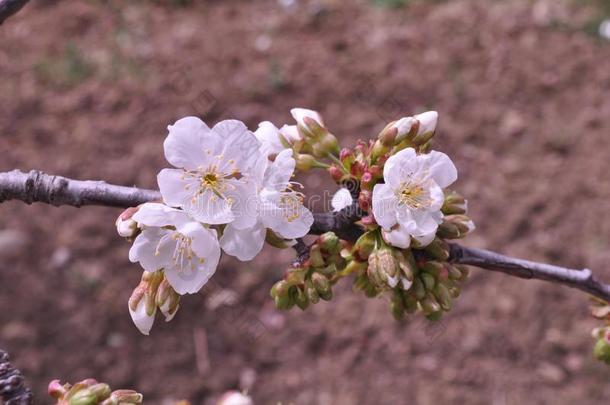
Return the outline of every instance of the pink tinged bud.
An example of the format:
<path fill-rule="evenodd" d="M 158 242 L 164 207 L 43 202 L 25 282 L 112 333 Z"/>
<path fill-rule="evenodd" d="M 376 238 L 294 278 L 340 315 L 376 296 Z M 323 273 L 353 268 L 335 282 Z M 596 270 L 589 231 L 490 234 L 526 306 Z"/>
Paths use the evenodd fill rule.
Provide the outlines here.
<path fill-rule="evenodd" d="M 229 391 L 224 393 L 216 405 L 254 405 L 253 400 L 249 396 L 236 391 Z"/>
<path fill-rule="evenodd" d="M 341 149 L 339 157 L 342 163 L 347 166 L 351 165 L 354 159 L 354 154 L 352 150 L 348 148 L 345 148 Z"/>
<path fill-rule="evenodd" d="M 125 405 L 132 404 L 140 404 L 143 402 L 143 398 L 142 394 L 132 390 L 115 390 L 111 395 L 109 399 L 104 402 L 104 404 L 108 403 L 109 404 L 121 404 Z"/>
<path fill-rule="evenodd" d="M 358 199 L 359 206 L 361 210 L 368 212 L 370 209 L 372 202 L 372 193 L 370 190 L 364 189 L 360 192 Z"/>
<path fill-rule="evenodd" d="M 117 229 L 118 234 L 122 237 L 129 238 L 135 237 L 138 231 L 137 222 L 131 218 L 138 211 L 139 207 L 130 207 L 121 213 L 115 222 Z"/>
<path fill-rule="evenodd" d="M 332 165 L 328 170 L 331 177 L 336 183 L 340 182 L 343 177 L 344 174 L 342 170 L 337 167 L 338 166 Z"/>
<path fill-rule="evenodd" d="M 368 171 L 367 171 L 362 175 L 361 180 L 361 187 L 364 189 L 368 190 L 372 190 L 372 189 L 374 185 L 374 178 L 372 174 Z"/>
<path fill-rule="evenodd" d="M 60 399 L 66 394 L 67 390 L 65 386 L 61 384 L 60 380 L 56 379 L 56 380 L 51 381 L 48 386 L 48 394 L 52 397 L 56 399 Z"/>

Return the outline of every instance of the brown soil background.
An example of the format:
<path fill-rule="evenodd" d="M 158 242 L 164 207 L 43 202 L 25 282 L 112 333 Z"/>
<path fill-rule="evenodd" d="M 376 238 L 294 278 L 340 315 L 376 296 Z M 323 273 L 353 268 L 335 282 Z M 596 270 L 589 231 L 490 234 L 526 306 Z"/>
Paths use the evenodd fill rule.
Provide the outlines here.
<path fill-rule="evenodd" d="M 388 120 L 434 108 L 441 116 L 436 148 L 451 154 L 461 174 L 457 188 L 470 198 L 471 215 L 479 227 L 466 243 L 526 258 L 592 269 L 610 281 L 610 222 L 607 218 L 610 198 L 610 46 L 580 30 L 590 12 L 565 1 L 480 1 L 416 2 L 402 9 L 378 8 L 365 1 L 300 2 L 290 11 L 275 1 L 234 1 L 199 1 L 182 8 L 168 2 L 41 1 L 32 3 L 0 28 L 0 170 L 39 168 L 53 174 L 154 188 L 156 172 L 165 166 L 162 148 L 166 125 L 185 115 L 199 114 L 209 122 L 235 116 L 254 128 L 259 121 L 289 122 L 289 107 L 300 106 L 318 109 L 343 143 L 375 135 Z M 269 247 L 255 262 L 243 265 L 225 258 L 211 285 L 198 295 L 186 297 L 176 318 L 169 324 L 158 321 L 149 337 L 140 336 L 127 314 L 126 301 L 141 272 L 126 259 L 129 246 L 115 235 L 114 220 L 120 211 L 107 208 L 60 208 L 11 202 L 0 205 L 0 346 L 8 350 L 36 392 L 39 403 L 46 403 L 46 385 L 52 378 L 73 381 L 92 376 L 118 387 L 139 388 L 149 404 L 170 404 L 185 397 L 195 404 L 210 404 L 226 389 L 248 389 L 258 404 L 574 404 L 605 404 L 610 400 L 610 369 L 592 360 L 590 331 L 597 323 L 587 316 L 587 298 L 571 289 L 475 270 L 451 314 L 432 326 L 418 316 L 403 324 L 394 322 L 384 300 L 371 300 L 353 293 L 348 281 L 337 288 L 334 300 L 306 311 L 276 312 L 267 292 L 291 256 Z M 305 179 L 311 193 L 323 190 L 316 176 Z"/>

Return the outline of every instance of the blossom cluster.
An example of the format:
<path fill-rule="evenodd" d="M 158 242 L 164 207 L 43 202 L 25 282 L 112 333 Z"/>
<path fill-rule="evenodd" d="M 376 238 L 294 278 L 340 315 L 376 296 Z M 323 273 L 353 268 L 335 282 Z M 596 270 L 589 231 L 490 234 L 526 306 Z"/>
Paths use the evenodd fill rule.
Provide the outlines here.
<path fill-rule="evenodd" d="M 290 145 L 301 141 L 304 137 L 297 125 L 285 126 L 280 130 L 269 122 L 261 123 L 256 131 L 252 132 L 241 122 L 236 120 L 222 121 L 210 128 L 198 117 L 185 117 L 168 127 L 169 134 L 164 142 L 165 159 L 174 167 L 161 170 L 157 178 L 163 201 L 145 204 L 125 211 L 116 222 L 120 236 L 134 239 L 128 256 L 132 262 L 139 262 L 145 272 L 140 286 L 135 290 L 130 303 L 132 318 L 141 331 L 147 335 L 152 326 L 157 307 L 161 309 L 168 321 L 174 315 L 177 303 L 170 312 L 166 305 L 167 300 L 159 300 L 158 287 L 170 288 L 179 295 L 197 293 L 216 271 L 222 251 L 243 261 L 251 260 L 260 252 L 269 233 L 289 246 L 293 240 L 307 234 L 313 222 L 313 215 L 303 204 L 303 194 L 299 191 L 300 185 L 291 180 L 295 170 L 296 162 Z M 295 118 L 310 114 L 309 110 L 293 109 Z"/>
<path fill-rule="evenodd" d="M 371 141 L 359 141 L 354 148 L 340 148 L 337 138 L 329 132 L 320 114 L 311 110 L 295 108 L 291 112 L 297 124 L 279 127 L 265 120 L 252 133 L 242 121 L 224 120 L 209 128 L 200 118 L 186 117 L 168 127 L 169 133 L 163 144 L 166 159 L 173 167 L 161 170 L 157 177 L 162 200 L 126 210 L 116 222 L 119 234 L 133 241 L 128 258 L 144 267 L 143 279 L 128 302 L 132 318 L 142 333 L 149 334 L 157 309 L 170 321 L 179 307 L 180 295 L 197 293 L 216 271 L 222 252 L 244 261 L 252 260 L 266 243 L 283 248 L 294 246 L 298 256 L 284 278 L 274 285 L 270 292 L 278 308 L 287 309 L 295 305 L 303 309 L 313 303 L 332 299 L 332 286 L 341 278 L 354 275 L 355 288 L 371 296 L 392 292 L 392 311 L 398 319 L 405 312 L 420 310 L 433 319 L 451 307 L 450 303 L 459 293 L 458 283 L 466 277 L 467 269 L 449 263 L 449 246 L 445 240 L 463 237 L 475 227 L 466 214 L 466 201 L 461 195 L 447 189 L 457 180 L 457 169 L 448 155 L 430 149 L 439 114 L 432 111 L 391 122 Z M 348 223 L 336 225 L 352 227 L 352 235 L 339 237 L 341 229 L 330 229 L 308 246 L 301 238 L 310 233 L 315 218 L 305 204 L 301 185 L 292 180 L 296 170 L 304 171 L 323 168 L 341 187 L 332 198 L 332 206 L 337 215 L 348 216 Z"/>

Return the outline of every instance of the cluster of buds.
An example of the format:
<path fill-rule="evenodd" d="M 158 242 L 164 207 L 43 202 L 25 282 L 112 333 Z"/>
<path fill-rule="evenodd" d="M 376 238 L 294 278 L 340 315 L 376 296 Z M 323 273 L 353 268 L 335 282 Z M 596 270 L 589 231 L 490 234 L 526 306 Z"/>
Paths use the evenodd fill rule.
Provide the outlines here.
<path fill-rule="evenodd" d="M 290 111 L 297 123 L 296 128 L 300 137 L 303 141 L 300 152 L 313 155 L 314 158 L 324 158 L 330 155 L 338 156 L 339 152 L 339 146 L 337 138 L 331 134 L 325 125 L 321 116 L 318 112 L 311 110 L 300 108 L 295 108 Z M 300 161 L 297 157 L 297 163 Z"/>
<path fill-rule="evenodd" d="M 130 314 L 135 324 L 143 334 L 148 335 L 154 323 L 156 312 L 159 309 L 168 323 L 174 317 L 178 309 L 180 300 L 180 296 L 171 286 L 167 280 L 163 271 L 150 272 L 144 271 L 139 284 L 134 290 L 128 302 Z"/>
<path fill-rule="evenodd" d="M 592 333 L 593 338 L 597 340 L 596 341 L 593 352 L 595 358 L 610 365 L 610 303 L 597 298 L 593 298 L 594 303 L 591 309 L 591 312 L 594 317 L 605 322 L 605 326 L 595 328 Z"/>
<path fill-rule="evenodd" d="M 439 319 L 443 313 L 451 309 L 453 300 L 460 295 L 460 283 L 468 277 L 468 270 L 466 266 L 450 263 L 450 245 L 444 240 L 462 238 L 474 228 L 471 220 L 466 216 L 467 204 L 463 197 L 455 192 L 447 192 L 442 210 L 444 216 L 443 223 L 439 226 L 436 236 L 428 245 L 420 246 L 415 239 L 408 249 L 397 248 L 385 243 L 380 228 L 374 228 L 366 232 L 348 249 L 344 249 L 343 256 L 347 261 L 345 269 L 341 274 L 355 274 L 354 289 L 363 292 L 369 297 L 376 297 L 386 292 L 390 297 L 390 309 L 395 318 L 402 319 L 405 314 L 420 311 L 431 320 Z"/>
<path fill-rule="evenodd" d="M 94 379 L 86 379 L 73 385 L 67 383 L 62 385 L 59 380 L 55 380 L 50 383 L 48 387 L 48 392 L 50 396 L 57 400 L 56 405 L 98 405 L 141 404 L 143 401 L 143 395 L 133 390 L 124 390 L 124 389 L 112 391 L 108 384 L 98 382 Z"/>
<path fill-rule="evenodd" d="M 270 294 L 278 309 L 289 309 L 296 305 L 304 311 L 309 305 L 318 303 L 321 299 L 327 301 L 332 298 L 332 285 L 336 282 L 338 274 L 345 266 L 345 261 L 341 255 L 342 245 L 340 239 L 331 231 L 318 237 L 316 241 L 311 245 L 305 257 L 298 260 L 288 270 L 283 280 L 278 281 L 271 289 Z"/>

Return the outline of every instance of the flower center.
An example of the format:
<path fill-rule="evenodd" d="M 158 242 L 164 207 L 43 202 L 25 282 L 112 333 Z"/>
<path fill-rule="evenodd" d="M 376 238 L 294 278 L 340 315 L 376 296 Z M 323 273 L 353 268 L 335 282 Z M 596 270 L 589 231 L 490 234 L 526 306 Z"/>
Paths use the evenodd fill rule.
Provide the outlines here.
<path fill-rule="evenodd" d="M 202 187 L 216 188 L 218 184 L 219 179 L 216 173 L 208 173 L 203 176 L 201 183 Z"/>
<path fill-rule="evenodd" d="M 429 192 L 420 185 L 409 182 L 401 186 L 398 192 L 398 198 L 401 203 L 413 209 L 417 209 L 429 207 L 432 203 Z"/>
<path fill-rule="evenodd" d="M 286 191 L 281 192 L 279 204 L 281 210 L 284 217 L 288 222 L 292 222 L 299 218 L 304 199 L 304 194 L 293 189 L 296 186 L 303 187 L 298 183 L 294 182 L 290 182 Z"/>

